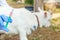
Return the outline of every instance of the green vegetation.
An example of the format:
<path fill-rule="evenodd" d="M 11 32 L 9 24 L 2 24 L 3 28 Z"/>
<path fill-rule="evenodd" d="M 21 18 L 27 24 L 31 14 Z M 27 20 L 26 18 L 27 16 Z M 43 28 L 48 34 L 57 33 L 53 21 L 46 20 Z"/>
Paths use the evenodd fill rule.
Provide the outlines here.
<path fill-rule="evenodd" d="M 51 27 L 53 30 L 60 29 L 60 17 L 59 17 L 55 19 L 52 19 L 51 22 Z"/>
<path fill-rule="evenodd" d="M 18 0 L 11 0 L 16 2 Z"/>
<path fill-rule="evenodd" d="M 26 4 L 33 5 L 34 4 L 34 0 L 26 0 L 25 3 Z"/>
<path fill-rule="evenodd" d="M 60 13 L 60 8 L 56 8 L 56 13 Z"/>

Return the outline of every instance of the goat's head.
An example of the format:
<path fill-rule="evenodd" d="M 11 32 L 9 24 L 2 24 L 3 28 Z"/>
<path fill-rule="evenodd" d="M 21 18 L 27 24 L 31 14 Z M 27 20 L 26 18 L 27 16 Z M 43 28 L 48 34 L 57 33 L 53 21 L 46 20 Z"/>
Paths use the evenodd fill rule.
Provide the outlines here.
<path fill-rule="evenodd" d="M 49 11 L 45 11 L 41 9 L 40 8 L 39 6 L 38 9 L 41 14 L 43 14 L 44 18 L 46 18 L 50 19 L 52 15 L 52 13 L 49 9 Z"/>

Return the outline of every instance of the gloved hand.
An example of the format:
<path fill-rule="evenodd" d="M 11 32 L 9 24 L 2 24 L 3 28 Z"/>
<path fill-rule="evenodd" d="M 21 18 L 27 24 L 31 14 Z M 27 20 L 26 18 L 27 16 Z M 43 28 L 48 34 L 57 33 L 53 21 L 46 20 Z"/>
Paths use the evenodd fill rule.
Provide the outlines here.
<path fill-rule="evenodd" d="M 4 22 L 8 22 L 12 23 L 12 19 L 7 16 L 3 15 L 0 15 L 0 30 L 3 30 L 7 32 L 9 31 L 8 28 L 5 27 Z M 9 19 L 9 20 L 8 21 L 8 19 Z"/>

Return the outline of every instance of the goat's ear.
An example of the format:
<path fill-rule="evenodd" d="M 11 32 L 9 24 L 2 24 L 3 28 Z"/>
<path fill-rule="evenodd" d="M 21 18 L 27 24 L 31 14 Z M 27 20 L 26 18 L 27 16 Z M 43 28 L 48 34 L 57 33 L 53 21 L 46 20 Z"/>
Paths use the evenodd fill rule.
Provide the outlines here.
<path fill-rule="evenodd" d="M 42 11 L 40 7 L 38 7 L 38 11 L 41 12 Z"/>

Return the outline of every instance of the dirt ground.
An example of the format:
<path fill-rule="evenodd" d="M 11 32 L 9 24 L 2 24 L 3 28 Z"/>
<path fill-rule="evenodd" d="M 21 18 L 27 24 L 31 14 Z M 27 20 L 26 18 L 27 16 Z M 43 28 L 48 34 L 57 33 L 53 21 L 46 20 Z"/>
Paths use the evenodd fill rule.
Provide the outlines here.
<path fill-rule="evenodd" d="M 27 36 L 29 40 L 60 40 L 60 31 L 55 31 L 50 28 L 46 28 L 42 27 L 44 28 L 39 28 L 33 32 L 31 32 L 33 33 Z M 19 40 L 19 38 L 18 34 L 16 35 L 5 34 L 1 34 L 3 35 L 0 35 L 0 40 Z"/>

